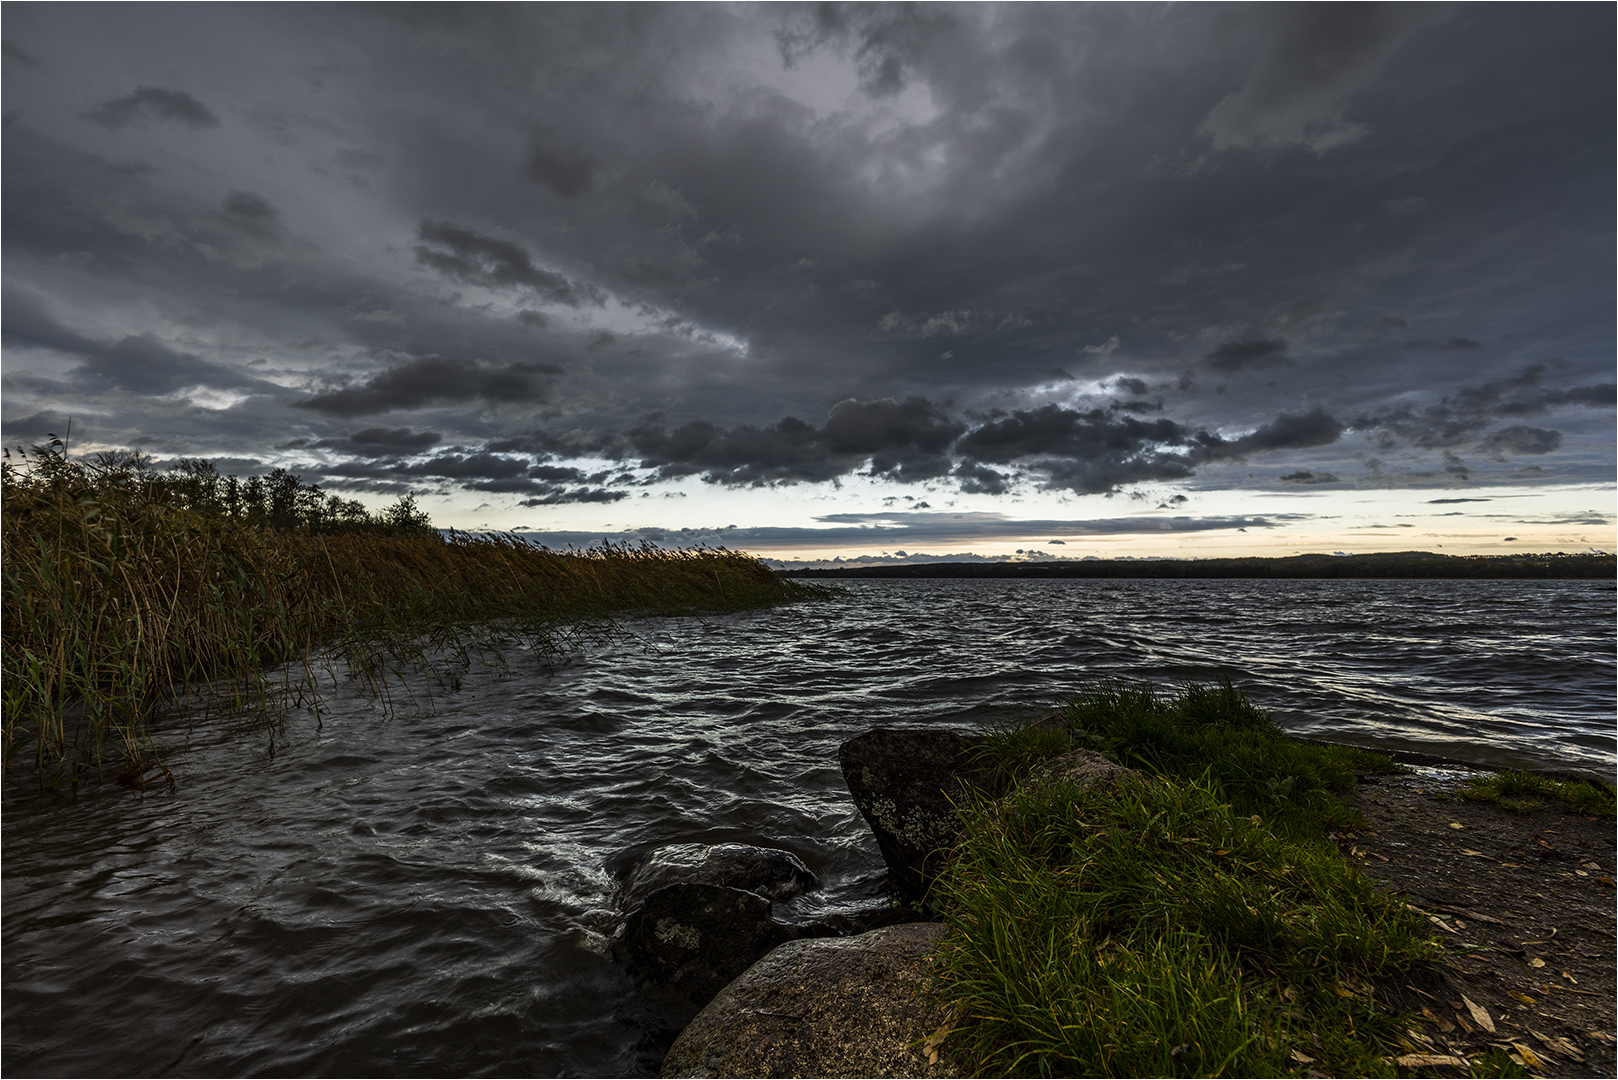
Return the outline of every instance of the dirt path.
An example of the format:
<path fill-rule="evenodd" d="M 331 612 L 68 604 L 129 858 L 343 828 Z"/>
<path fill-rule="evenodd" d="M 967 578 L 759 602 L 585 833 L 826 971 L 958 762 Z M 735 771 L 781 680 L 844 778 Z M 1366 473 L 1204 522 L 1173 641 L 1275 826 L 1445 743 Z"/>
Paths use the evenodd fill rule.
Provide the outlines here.
<path fill-rule="evenodd" d="M 1554 803 L 1525 814 L 1453 797 L 1454 778 L 1429 770 L 1401 777 L 1365 777 L 1347 801 L 1365 815 L 1365 829 L 1339 837 L 1343 853 L 1434 921 L 1451 950 L 1442 967 L 1391 991 L 1394 1003 L 1426 1014 L 1411 1040 L 1411 1055 L 1472 1057 L 1495 1045 L 1516 1056 L 1532 1075 L 1566 1077 L 1615 1075 L 1615 856 L 1618 838 L 1614 823 L 1571 812 Z M 1457 1075 L 1457 1069 L 1437 1063 L 1421 1064 L 1412 1056 L 1409 1071 L 1429 1075 Z"/>

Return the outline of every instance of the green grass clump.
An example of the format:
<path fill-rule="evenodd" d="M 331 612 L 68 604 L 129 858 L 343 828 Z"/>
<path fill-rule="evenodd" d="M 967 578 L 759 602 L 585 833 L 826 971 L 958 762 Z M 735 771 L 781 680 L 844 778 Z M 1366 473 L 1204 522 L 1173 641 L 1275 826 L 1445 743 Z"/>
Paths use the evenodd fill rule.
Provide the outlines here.
<path fill-rule="evenodd" d="M 85 464 L 43 451 L 21 467 L 6 459 L 3 477 L 3 649 L 0 653 L 4 764 L 29 755 L 48 783 L 109 765 L 139 779 L 155 760 L 149 725 L 158 711 L 204 683 L 232 680 L 234 706 L 264 705 L 315 692 L 310 650 L 324 646 L 339 665 L 385 692 L 390 673 L 443 661 L 463 666 L 515 640 L 545 659 L 610 634 L 623 616 L 737 610 L 814 594 L 744 554 L 722 550 L 675 551 L 607 546 L 586 551 L 554 552 L 511 535 L 440 535 L 408 501 L 378 516 L 327 501 L 292 477 L 268 486 L 229 484 L 195 465 L 175 480 L 123 459 Z M 273 686 L 263 673 L 269 666 L 304 659 Z"/>
<path fill-rule="evenodd" d="M 1504 772 L 1473 778 L 1458 793 L 1459 797 L 1470 800 L 1491 802 L 1504 808 L 1520 812 L 1529 812 L 1541 806 L 1546 799 L 1562 803 L 1570 809 L 1593 816 L 1611 819 L 1618 817 L 1618 801 L 1613 790 L 1585 781 L 1560 780 L 1524 772 Z"/>
<path fill-rule="evenodd" d="M 941 886 L 952 933 L 939 953 L 945 992 L 958 1017 L 951 1050 L 982 1074 L 1050 1076 L 1283 1075 L 1307 1067 L 1332 1075 L 1392 1075 L 1387 1056 L 1395 1019 L 1371 995 L 1371 981 L 1432 955 L 1421 925 L 1402 905 L 1379 893 L 1326 843 L 1280 836 L 1262 821 L 1233 810 L 1209 776 L 1190 782 L 1137 775 L 1111 789 L 1083 790 L 1067 783 L 1025 785 L 998 799 L 979 791 L 966 809 L 967 828 Z"/>
<path fill-rule="evenodd" d="M 1189 684 L 1168 695 L 1143 682 L 1099 681 L 1062 701 L 1058 711 L 1069 746 L 1097 750 L 1125 767 L 1190 781 L 1207 774 L 1216 791 L 1242 815 L 1259 814 L 1281 832 L 1317 833 L 1327 827 L 1352 827 L 1358 820 L 1331 793 L 1353 784 L 1355 772 L 1397 772 L 1400 768 L 1384 755 L 1348 747 L 1327 747 L 1298 742 L 1284 735 L 1268 714 L 1257 708 L 1225 679 L 1212 686 Z M 1009 729 L 990 734 L 983 747 L 988 757 L 1018 761 L 1060 738 L 1048 729 L 1028 731 Z"/>

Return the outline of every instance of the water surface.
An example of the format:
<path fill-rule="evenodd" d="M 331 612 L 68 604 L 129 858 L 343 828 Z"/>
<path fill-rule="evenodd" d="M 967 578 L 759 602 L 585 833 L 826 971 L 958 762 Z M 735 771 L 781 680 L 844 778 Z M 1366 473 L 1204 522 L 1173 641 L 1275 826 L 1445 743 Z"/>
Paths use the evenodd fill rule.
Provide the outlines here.
<path fill-rule="evenodd" d="M 1605 581 L 850 581 L 842 599 L 706 619 L 639 624 L 637 641 L 589 650 L 553 674 L 514 651 L 509 673 L 473 672 L 425 706 L 389 717 L 379 702 L 344 685 L 329 694 L 322 724 L 295 713 L 274 743 L 243 721 L 163 732 L 179 793 L 141 795 L 113 787 L 42 796 L 17 772 L 5 788 L 0 985 L 3 989 L 3 1071 L 13 1075 L 654 1074 L 674 1029 L 604 948 L 617 880 L 639 855 L 666 843 L 742 841 L 792 849 L 828 882 L 783 916 L 885 902 L 880 857 L 841 784 L 836 746 L 874 724 L 967 726 L 1035 712 L 1088 677 L 1115 676 L 1173 682 L 1227 675 L 1296 734 L 1412 749 L 1500 766 L 1579 768 L 1610 777 L 1614 767 L 1614 588 Z"/>

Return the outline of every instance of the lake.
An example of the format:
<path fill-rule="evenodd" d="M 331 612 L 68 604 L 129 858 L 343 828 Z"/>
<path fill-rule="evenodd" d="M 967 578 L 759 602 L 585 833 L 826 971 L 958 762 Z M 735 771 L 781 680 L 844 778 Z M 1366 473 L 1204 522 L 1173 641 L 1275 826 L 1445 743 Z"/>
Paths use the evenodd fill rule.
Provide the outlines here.
<path fill-rule="evenodd" d="M 781 913 L 789 918 L 887 903 L 881 857 L 841 783 L 837 745 L 876 724 L 966 727 L 1035 714 L 1087 679 L 1209 680 L 1225 675 L 1296 735 L 1439 754 L 1491 765 L 1614 773 L 1614 584 L 1605 581 L 859 580 L 834 599 L 717 617 L 632 624 L 635 639 L 583 651 L 553 673 L 513 648 L 508 671 L 472 670 L 451 690 L 414 680 L 385 704 L 345 683 L 329 686 L 321 719 L 295 711 L 275 738 L 243 718 L 168 724 L 157 737 L 181 786 L 175 795 L 103 787 L 43 795 L 23 768 L 7 777 L 3 824 L 2 1070 L 11 1075 L 483 1075 L 653 1075 L 676 1028 L 671 1016 L 610 959 L 616 882 L 641 855 L 663 844 L 743 841 L 793 850 L 826 881 Z"/>

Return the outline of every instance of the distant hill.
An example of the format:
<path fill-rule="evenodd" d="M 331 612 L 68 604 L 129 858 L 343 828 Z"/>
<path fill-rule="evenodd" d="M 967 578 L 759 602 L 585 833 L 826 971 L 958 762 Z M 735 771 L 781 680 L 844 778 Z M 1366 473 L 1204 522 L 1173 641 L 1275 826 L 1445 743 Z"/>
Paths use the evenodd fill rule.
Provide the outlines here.
<path fill-rule="evenodd" d="M 784 570 L 782 576 L 802 578 L 1217 578 L 1564 579 L 1614 579 L 1616 558 L 1610 554 L 1531 554 L 1500 556 L 1454 556 L 1422 552 L 1398 552 L 1341 556 L 1302 555 L 1283 558 L 1066 560 L 1035 562 L 947 562 Z"/>

